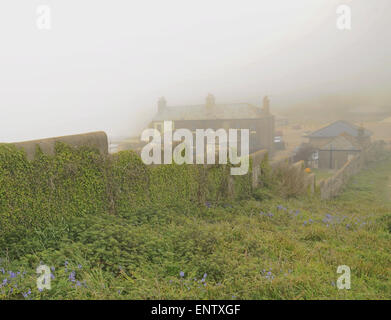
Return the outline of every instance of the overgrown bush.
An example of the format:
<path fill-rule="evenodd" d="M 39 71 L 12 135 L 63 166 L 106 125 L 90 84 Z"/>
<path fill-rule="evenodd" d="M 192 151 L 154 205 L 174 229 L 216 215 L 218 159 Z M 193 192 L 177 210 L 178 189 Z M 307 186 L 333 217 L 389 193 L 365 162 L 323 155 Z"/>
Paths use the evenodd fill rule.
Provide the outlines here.
<path fill-rule="evenodd" d="M 306 193 L 305 182 L 305 177 L 302 171 L 298 168 L 287 163 L 283 163 L 276 168 L 273 173 L 273 178 L 274 182 L 273 189 L 276 193 L 278 195 L 285 198 L 297 196 Z"/>

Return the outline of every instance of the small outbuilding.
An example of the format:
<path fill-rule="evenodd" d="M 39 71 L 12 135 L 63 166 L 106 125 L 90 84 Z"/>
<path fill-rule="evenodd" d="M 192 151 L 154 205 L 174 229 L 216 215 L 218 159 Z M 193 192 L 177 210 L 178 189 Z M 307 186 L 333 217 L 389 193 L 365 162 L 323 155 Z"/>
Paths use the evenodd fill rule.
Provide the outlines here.
<path fill-rule="evenodd" d="M 329 142 L 319 148 L 318 153 L 318 169 L 339 169 L 349 160 L 354 157 L 361 152 L 362 148 L 349 138 L 346 134 L 343 134 L 337 137 L 336 137 Z"/>

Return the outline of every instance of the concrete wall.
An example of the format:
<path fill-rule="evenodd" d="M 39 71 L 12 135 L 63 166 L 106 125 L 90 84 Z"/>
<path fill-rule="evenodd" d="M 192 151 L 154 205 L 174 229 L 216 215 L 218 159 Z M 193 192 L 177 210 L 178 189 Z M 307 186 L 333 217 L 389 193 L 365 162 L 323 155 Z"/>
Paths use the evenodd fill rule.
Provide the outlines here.
<path fill-rule="evenodd" d="M 42 152 L 46 154 L 53 155 L 55 148 L 55 142 L 61 142 L 67 144 L 73 147 L 77 147 L 86 146 L 97 149 L 103 154 L 108 154 L 108 141 L 106 133 L 101 131 L 102 132 L 96 132 L 81 134 L 65 136 L 44 139 L 21 142 L 17 143 L 12 143 L 18 148 L 23 149 L 26 153 L 29 160 L 34 159 L 37 145 L 41 148 Z"/>

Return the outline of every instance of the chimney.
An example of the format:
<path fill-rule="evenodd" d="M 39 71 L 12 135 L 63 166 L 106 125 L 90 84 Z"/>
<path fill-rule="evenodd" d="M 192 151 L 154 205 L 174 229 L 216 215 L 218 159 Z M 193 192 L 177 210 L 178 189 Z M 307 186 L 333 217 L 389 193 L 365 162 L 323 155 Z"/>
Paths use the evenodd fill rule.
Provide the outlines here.
<path fill-rule="evenodd" d="M 266 95 L 263 99 L 263 101 L 262 110 L 261 110 L 264 115 L 269 115 L 270 113 L 270 101 L 268 97 Z"/>
<path fill-rule="evenodd" d="M 206 98 L 206 107 L 210 107 L 209 108 L 214 106 L 215 104 L 215 99 L 214 94 L 213 96 L 210 92 Z"/>
<path fill-rule="evenodd" d="M 166 107 L 167 106 L 166 99 L 163 97 L 161 97 L 158 101 L 158 111 L 159 113 L 163 111 Z"/>

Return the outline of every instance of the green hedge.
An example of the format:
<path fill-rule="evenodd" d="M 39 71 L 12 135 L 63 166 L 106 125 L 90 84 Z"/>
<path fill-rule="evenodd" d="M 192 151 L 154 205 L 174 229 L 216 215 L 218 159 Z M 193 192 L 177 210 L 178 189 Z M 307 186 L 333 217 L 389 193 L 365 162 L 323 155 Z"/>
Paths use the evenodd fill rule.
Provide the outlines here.
<path fill-rule="evenodd" d="M 247 175 L 231 177 L 229 171 L 230 165 L 173 165 L 146 166 L 137 154 L 131 151 L 123 151 L 111 156 L 102 155 L 96 150 L 88 148 L 74 148 L 58 142 L 55 147 L 55 156 L 43 154 L 37 146 L 36 158 L 32 161 L 27 160 L 25 153 L 10 144 L 0 145 L 0 241 L 9 241 L 16 242 L 28 238 L 28 234 L 38 232 L 53 223 L 66 222 L 69 217 L 106 214 L 125 216 L 130 216 L 147 207 L 174 207 L 189 208 L 193 206 L 208 206 L 210 202 L 217 202 L 251 197 L 251 170 Z"/>

